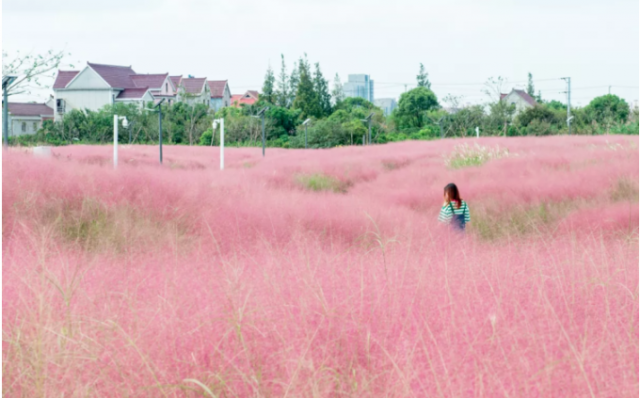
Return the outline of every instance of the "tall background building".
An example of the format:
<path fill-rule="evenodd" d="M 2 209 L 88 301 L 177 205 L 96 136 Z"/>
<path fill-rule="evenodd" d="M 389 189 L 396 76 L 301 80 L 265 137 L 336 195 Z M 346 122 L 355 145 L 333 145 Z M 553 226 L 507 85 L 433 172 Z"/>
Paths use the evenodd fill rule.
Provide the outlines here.
<path fill-rule="evenodd" d="M 370 76 L 365 74 L 353 74 L 348 76 L 348 81 L 344 84 L 343 89 L 345 97 L 361 97 L 371 102 L 375 101 L 374 100 L 374 81 L 370 79 Z"/>
<path fill-rule="evenodd" d="M 379 99 L 375 99 L 374 104 L 383 110 L 385 116 L 387 116 L 391 114 L 396 107 L 397 105 L 397 101 L 393 98 L 381 98 Z"/>

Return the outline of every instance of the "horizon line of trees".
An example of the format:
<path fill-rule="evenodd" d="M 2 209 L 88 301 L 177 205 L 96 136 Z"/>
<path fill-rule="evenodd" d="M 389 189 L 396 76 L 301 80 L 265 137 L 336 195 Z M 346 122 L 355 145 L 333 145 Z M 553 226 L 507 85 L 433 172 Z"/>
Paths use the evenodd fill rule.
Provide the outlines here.
<path fill-rule="evenodd" d="M 311 65 L 306 53 L 288 70 L 283 54 L 278 77 L 268 66 L 259 100 L 255 104 L 239 108 L 227 107 L 215 113 L 204 104 L 177 103 L 163 106 L 163 139 L 166 144 L 199 145 L 218 145 L 220 136 L 210 128 L 213 118 L 225 117 L 225 145 L 252 146 L 261 144 L 261 121 L 254 116 L 263 108 L 268 108 L 265 113 L 265 130 L 268 146 L 303 149 L 305 129 L 301 124 L 309 118 L 308 141 L 310 148 L 326 148 L 341 145 L 360 145 L 368 131 L 366 119 L 371 114 L 372 143 L 383 143 L 410 139 L 423 140 L 442 138 L 476 136 L 475 129 L 479 128 L 483 136 L 541 136 L 567 133 L 565 104 L 556 100 L 546 101 L 535 90 L 532 73 L 528 74 L 527 93 L 536 99 L 537 105 L 517 114 L 514 107 L 499 99 L 506 81 L 500 77 L 488 79 L 484 90 L 488 100 L 485 105 L 460 106 L 462 98 L 448 95 L 440 100 L 433 91 L 424 65 L 420 63 L 415 88 L 402 94 L 392 115 L 385 116 L 380 108 L 362 98 L 345 98 L 339 74 L 335 75 L 332 88 L 322 72 L 319 61 Z M 66 114 L 61 122 L 45 121 L 37 135 L 12 137 L 12 142 L 27 145 L 39 143 L 58 145 L 78 143 L 110 143 L 113 139 L 113 113 L 126 116 L 131 124 L 128 129 L 121 128 L 120 143 L 149 144 L 158 141 L 158 114 L 142 111 L 139 106 L 116 103 L 98 111 L 74 110 Z M 572 109 L 572 134 L 638 134 L 638 110 L 630 108 L 624 99 L 612 94 L 607 94 L 593 99 L 587 106 Z M 447 105 L 451 112 L 444 109 L 443 104 Z"/>

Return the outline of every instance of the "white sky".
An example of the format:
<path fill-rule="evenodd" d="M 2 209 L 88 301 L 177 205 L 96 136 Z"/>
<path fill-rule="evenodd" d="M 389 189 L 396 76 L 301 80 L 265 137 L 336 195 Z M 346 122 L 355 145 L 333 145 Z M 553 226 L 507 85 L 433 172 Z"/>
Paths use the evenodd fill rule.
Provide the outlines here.
<path fill-rule="evenodd" d="M 137 73 L 164 73 L 205 76 L 213 80 L 228 79 L 233 94 L 260 88 L 269 62 L 278 75 L 281 54 L 285 54 L 288 68 L 306 52 L 311 62 L 319 61 L 325 77 L 332 81 L 336 71 L 345 81 L 349 73 L 369 73 L 375 82 L 375 98 L 398 97 L 404 90 L 404 84 L 414 85 L 420 62 L 424 63 L 436 94 L 441 98 L 448 94 L 463 95 L 468 103 L 483 102 L 482 83 L 492 76 L 504 76 L 511 83 L 504 88 L 524 87 L 528 72 L 532 73 L 543 98 L 565 100 L 565 84 L 559 77 L 572 77 L 572 104 L 585 105 L 595 96 L 611 91 L 630 101 L 638 100 L 639 70 L 639 0 L 544 0 L 530 1 L 464 0 L 449 2 L 428 0 L 362 1 L 336 0 L 175 0 L 4 0 L 2 6 L 2 48 L 10 53 L 64 49 L 72 54 L 66 61 L 78 67 L 90 62 L 132 66 Z M 49 95 L 44 92 L 35 93 L 27 99 L 41 100 Z"/>

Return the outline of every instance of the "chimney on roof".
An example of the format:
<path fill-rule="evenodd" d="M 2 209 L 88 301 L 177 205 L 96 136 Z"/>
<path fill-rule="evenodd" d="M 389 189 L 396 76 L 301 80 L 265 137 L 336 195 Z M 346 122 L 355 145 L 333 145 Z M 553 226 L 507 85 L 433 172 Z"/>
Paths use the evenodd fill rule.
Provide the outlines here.
<path fill-rule="evenodd" d="M 190 75 L 188 75 L 189 80 L 190 79 L 194 78 L 194 76 Z"/>

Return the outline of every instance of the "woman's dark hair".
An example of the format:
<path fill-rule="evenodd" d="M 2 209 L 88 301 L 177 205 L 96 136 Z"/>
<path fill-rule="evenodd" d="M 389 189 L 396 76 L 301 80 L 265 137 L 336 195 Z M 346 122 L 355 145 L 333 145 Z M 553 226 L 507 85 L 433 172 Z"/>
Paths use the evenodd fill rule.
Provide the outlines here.
<path fill-rule="evenodd" d="M 448 194 L 448 197 L 450 201 L 456 202 L 456 208 L 460 208 L 461 204 L 461 200 L 459 192 L 457 187 L 454 183 L 450 183 L 444 187 L 444 193 Z"/>

